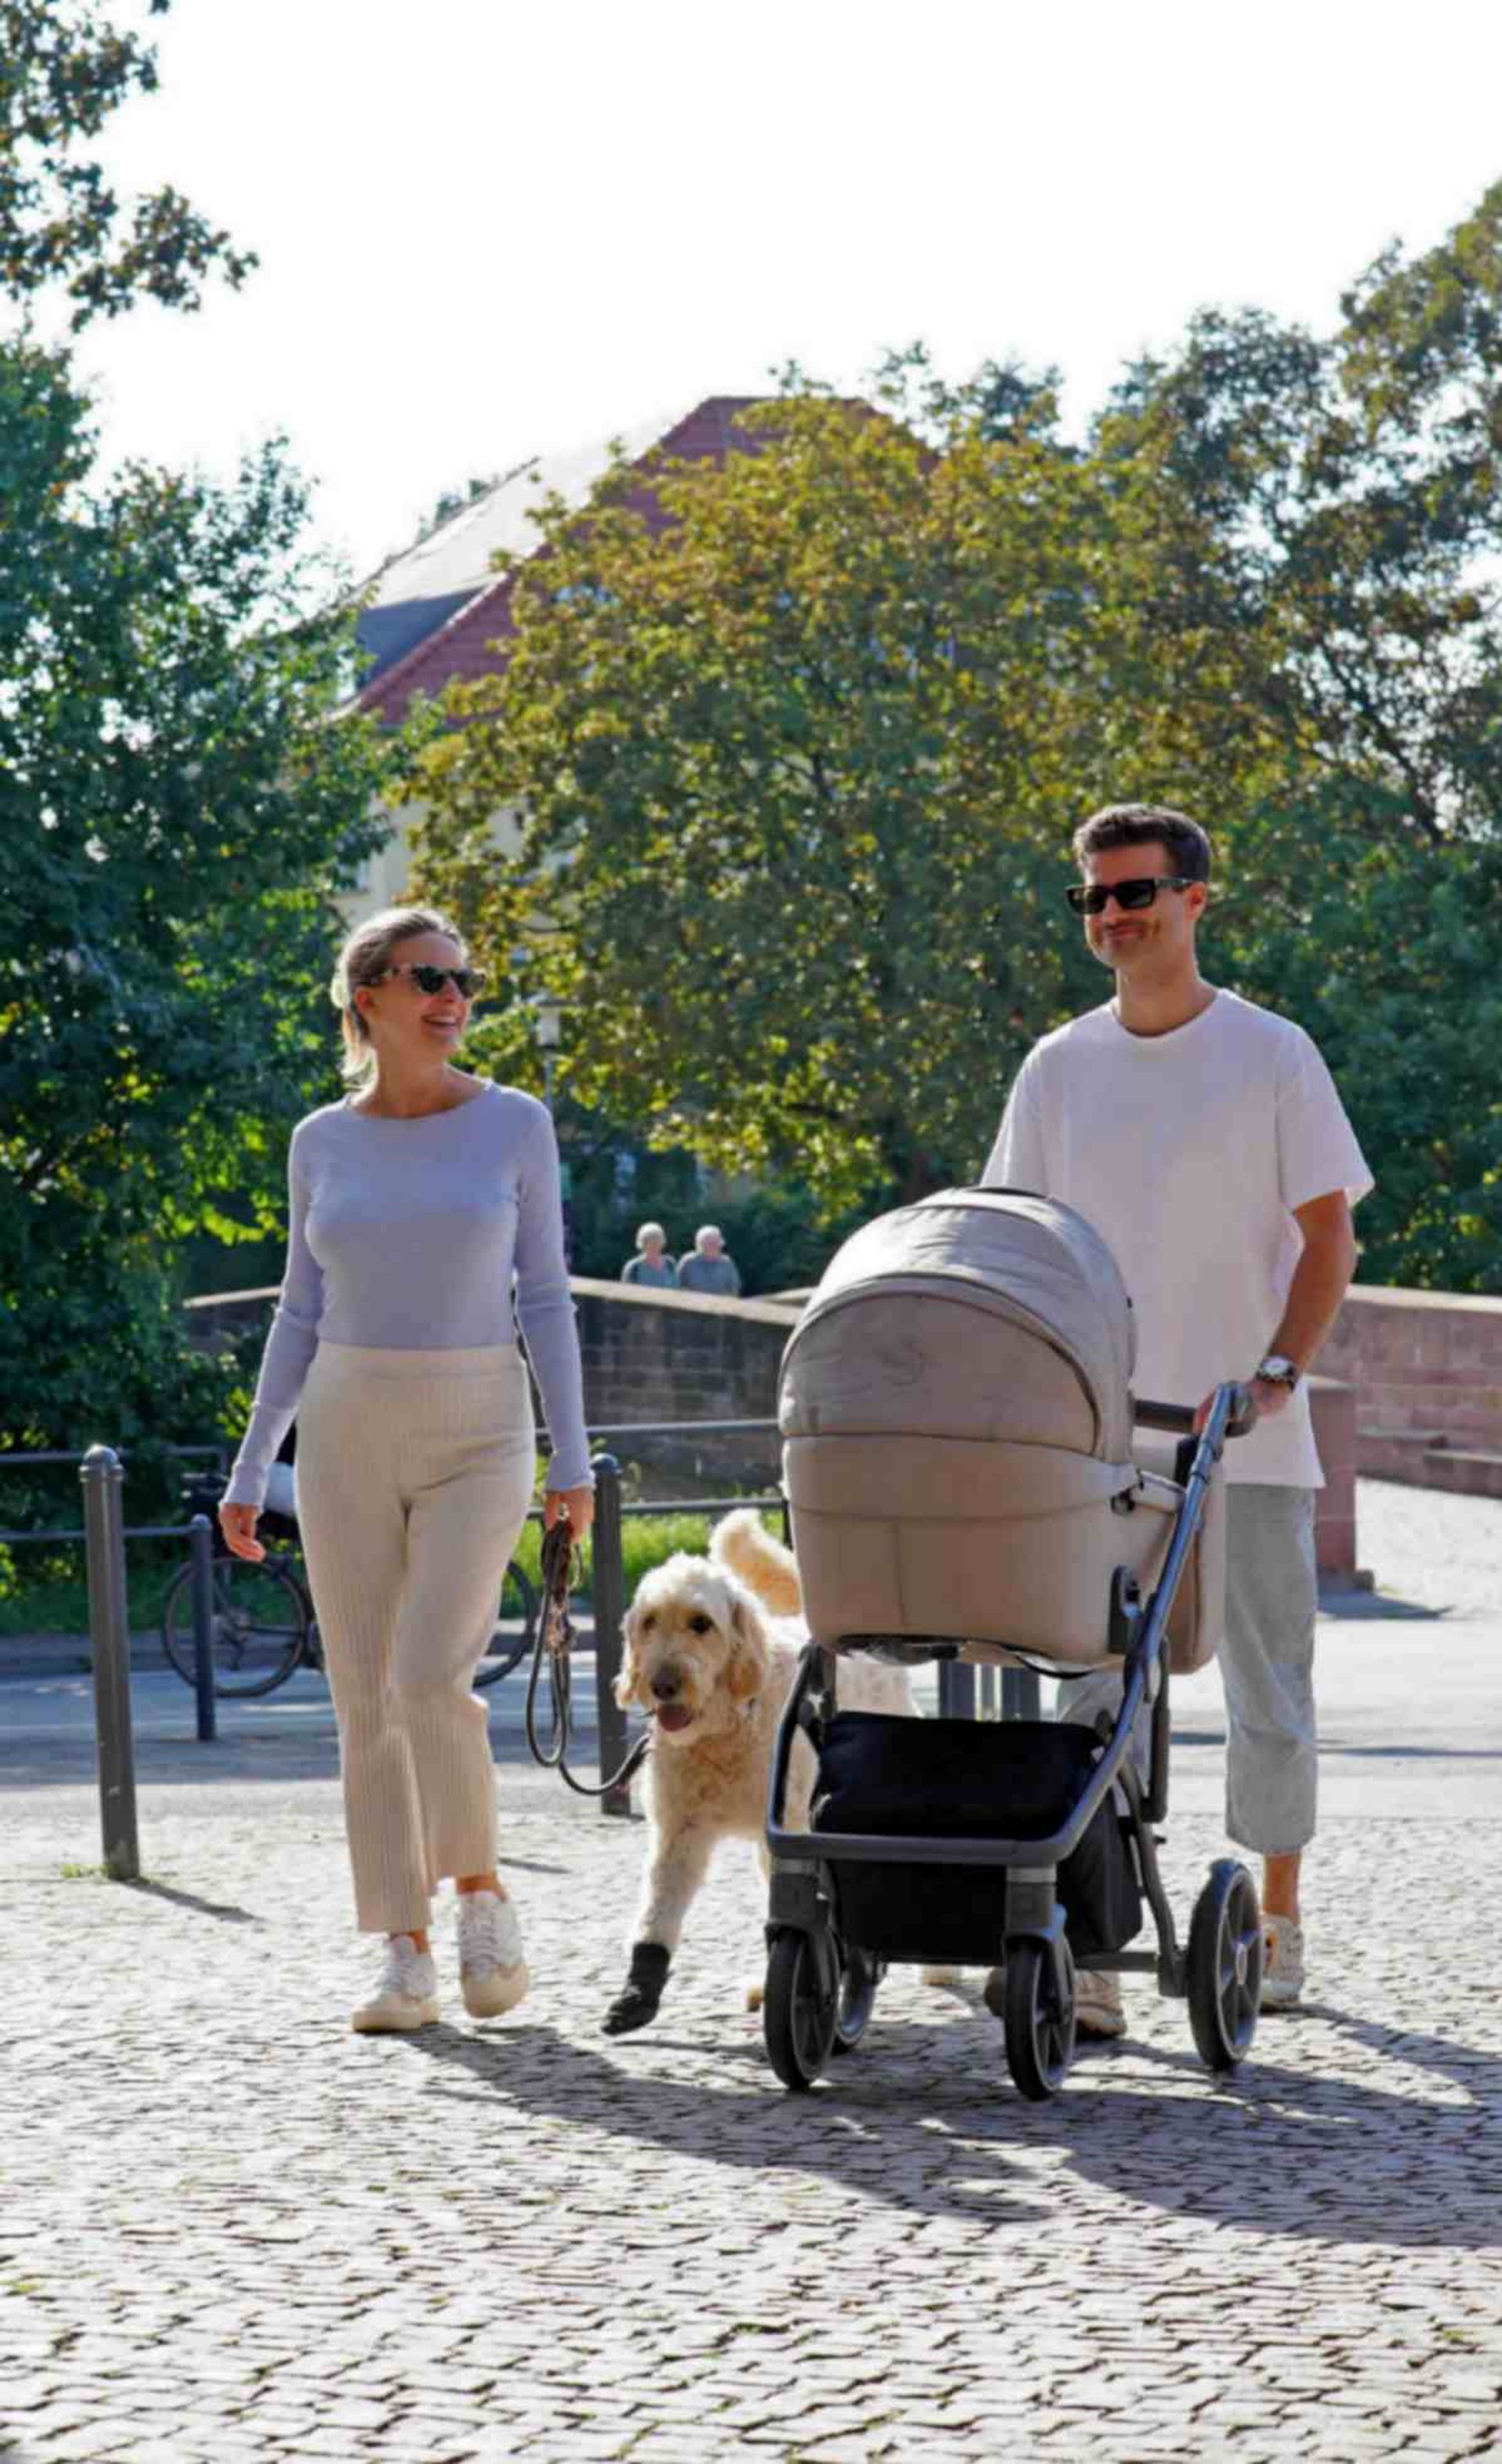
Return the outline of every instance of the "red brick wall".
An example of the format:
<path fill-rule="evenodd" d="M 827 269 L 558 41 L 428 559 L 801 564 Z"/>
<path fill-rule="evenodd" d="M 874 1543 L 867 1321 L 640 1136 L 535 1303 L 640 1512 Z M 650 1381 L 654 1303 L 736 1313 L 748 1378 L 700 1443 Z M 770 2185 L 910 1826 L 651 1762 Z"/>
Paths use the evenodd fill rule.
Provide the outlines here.
<path fill-rule="evenodd" d="M 1502 1495 L 1502 1299 L 1357 1286 L 1352 1287 L 1318 1362 L 1320 1372 L 1345 1381 L 1357 1390 L 1357 1467 L 1367 1475 Z"/>

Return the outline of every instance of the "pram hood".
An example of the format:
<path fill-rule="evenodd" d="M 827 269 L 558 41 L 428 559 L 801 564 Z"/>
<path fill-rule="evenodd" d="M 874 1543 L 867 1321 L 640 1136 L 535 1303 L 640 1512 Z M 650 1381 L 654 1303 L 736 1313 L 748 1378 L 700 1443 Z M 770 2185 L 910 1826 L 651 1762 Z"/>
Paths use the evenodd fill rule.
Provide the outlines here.
<path fill-rule="evenodd" d="M 786 1439 L 839 1434 L 1005 1439 L 1070 1446 L 1115 1464 L 1131 1457 L 1133 1333 L 1131 1304 L 1109 1248 L 1082 1217 L 1057 1201 L 1024 1192 L 977 1189 L 947 1190 L 870 1221 L 843 1244 L 828 1267 L 784 1353 L 779 1393 L 779 1426 Z M 1069 1389 L 1068 1434 L 1059 1423 L 1061 1381 Z M 1074 1375 L 1060 1381 L 1061 1361 Z"/>

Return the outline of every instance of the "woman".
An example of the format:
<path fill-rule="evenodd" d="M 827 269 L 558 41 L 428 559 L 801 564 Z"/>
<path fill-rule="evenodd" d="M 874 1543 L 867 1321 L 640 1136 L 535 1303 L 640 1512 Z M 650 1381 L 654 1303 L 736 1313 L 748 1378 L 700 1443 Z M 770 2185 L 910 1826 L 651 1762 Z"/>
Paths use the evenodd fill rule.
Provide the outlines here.
<path fill-rule="evenodd" d="M 638 1229 L 636 1253 L 622 1267 L 620 1279 L 622 1283 L 665 1288 L 673 1288 L 676 1282 L 674 1262 L 665 1252 L 665 1231 L 660 1223 L 646 1221 Z"/>
<path fill-rule="evenodd" d="M 529 1378 L 515 1334 L 512 1295 L 554 1441 L 544 1512 L 583 1537 L 594 1515 L 577 1342 L 564 1257 L 557 1156 L 550 1114 L 530 1095 L 476 1079 L 453 1067 L 476 986 L 461 937 L 442 914 L 418 907 L 389 910 L 356 929 L 341 951 L 331 992 L 341 1013 L 348 1096 L 302 1120 L 291 1140 L 288 1263 L 250 1420 L 219 1513 L 228 1546 L 240 1557 L 263 1556 L 254 1529 L 275 1451 L 296 1415 L 298 1511 L 339 1728 L 345 1810 L 359 1927 L 387 1937 L 376 1992 L 352 2014 L 357 2033 L 413 2030 L 438 2018 L 438 1981 L 427 1930 L 439 1878 L 456 1877 L 462 1993 L 472 2015 L 494 2016 L 519 2003 L 530 1983 L 515 1911 L 496 1874 L 494 1782 L 485 1705 L 471 1689 L 509 1559 L 532 1501 L 536 1458 Z"/>

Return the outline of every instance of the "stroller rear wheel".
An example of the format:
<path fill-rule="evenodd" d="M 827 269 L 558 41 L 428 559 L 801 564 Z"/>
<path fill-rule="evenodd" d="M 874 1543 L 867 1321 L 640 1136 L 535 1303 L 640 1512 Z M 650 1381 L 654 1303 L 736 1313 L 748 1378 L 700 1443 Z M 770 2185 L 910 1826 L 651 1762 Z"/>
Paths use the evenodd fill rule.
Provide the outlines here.
<path fill-rule="evenodd" d="M 1197 2050 L 1208 2068 L 1221 2073 L 1233 2069 L 1247 2054 L 1254 2035 L 1259 2005 L 1263 1958 L 1261 1917 L 1255 1886 L 1246 1868 L 1233 1859 L 1216 1860 L 1194 1906 L 1186 1950 L 1186 1981 L 1190 2021 Z"/>
<path fill-rule="evenodd" d="M 1043 1943 L 1029 1938 L 1007 1945 L 1004 2022 L 1008 2064 L 1016 2088 L 1029 2101 L 1045 2101 L 1061 2087 L 1073 2056 L 1076 2031 L 1073 1959 L 1066 1942 L 1061 1947 L 1065 1991 L 1061 2002 L 1051 1954 Z"/>
<path fill-rule="evenodd" d="M 814 1934 L 793 1927 L 778 1928 L 771 1943 L 763 2010 L 765 2042 L 771 2063 L 783 2085 L 796 2092 L 811 2089 L 830 2056 L 839 2019 L 840 1983 L 838 1953 L 834 1936 L 826 1927 Z"/>
<path fill-rule="evenodd" d="M 874 2009 L 877 1988 L 884 1971 L 883 1965 L 872 1955 L 858 1948 L 847 1948 L 842 1969 L 835 2031 L 831 2050 L 836 2056 L 853 2051 L 862 2037 Z"/>

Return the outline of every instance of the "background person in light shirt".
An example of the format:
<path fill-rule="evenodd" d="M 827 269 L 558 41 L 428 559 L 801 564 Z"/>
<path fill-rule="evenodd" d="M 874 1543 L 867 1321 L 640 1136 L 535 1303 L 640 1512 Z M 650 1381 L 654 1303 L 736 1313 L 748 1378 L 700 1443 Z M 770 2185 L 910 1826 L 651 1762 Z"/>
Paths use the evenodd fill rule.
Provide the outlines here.
<path fill-rule="evenodd" d="M 703 1225 L 696 1232 L 693 1251 L 679 1261 L 677 1279 L 680 1288 L 725 1297 L 738 1296 L 742 1288 L 740 1272 L 725 1247 L 721 1231 L 715 1225 Z"/>
<path fill-rule="evenodd" d="M 1119 804 L 1094 815 L 1074 837 L 1082 881 L 1070 891 L 1093 956 L 1116 974 L 1116 998 L 1040 1041 L 1015 1078 L 985 1181 L 1056 1198 L 1086 1217 L 1111 1246 L 1133 1302 L 1138 1334 L 1136 1391 L 1154 1399 L 1199 1404 L 1227 1378 L 1250 1383 L 1259 1411 L 1255 1429 L 1227 1448 L 1228 1569 L 1226 1634 L 1219 1653 L 1228 1718 L 1227 1829 L 1236 1844 L 1262 1855 L 1266 1957 L 1263 2009 L 1288 2007 L 1304 1983 L 1299 1862 L 1316 1826 L 1317 1746 L 1313 1667 L 1317 1595 L 1313 1494 L 1322 1482 L 1302 1379 L 1335 1318 L 1356 1264 L 1351 1211 L 1373 1182 L 1326 1066 L 1301 1027 L 1201 978 L 1195 937 L 1210 893 L 1211 844 L 1200 825 L 1168 808 Z M 1085 1971 L 1078 1979 L 1080 2033 L 1115 2036 L 1125 2029 L 1117 1977 Z M 1061 1690 L 1061 1716 L 1089 1723 L 1120 1699 L 1120 1676 L 1105 1671 Z"/>
<path fill-rule="evenodd" d="M 622 1266 L 620 1279 L 623 1284 L 663 1288 L 674 1288 L 676 1282 L 675 1263 L 665 1250 L 665 1232 L 664 1226 L 654 1221 L 647 1221 L 638 1227 L 636 1252 Z"/>

